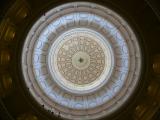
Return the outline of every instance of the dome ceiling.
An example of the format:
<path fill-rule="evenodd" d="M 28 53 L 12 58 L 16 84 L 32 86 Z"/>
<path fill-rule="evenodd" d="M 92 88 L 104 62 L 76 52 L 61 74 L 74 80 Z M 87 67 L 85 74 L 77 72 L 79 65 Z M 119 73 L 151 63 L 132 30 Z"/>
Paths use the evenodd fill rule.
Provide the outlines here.
<path fill-rule="evenodd" d="M 138 43 L 138 39 L 129 25 L 124 19 L 112 10 L 110 9 L 94 3 L 84 2 L 72 2 L 54 8 L 47 12 L 40 18 L 35 23 L 28 33 L 23 47 L 22 58 L 22 69 L 26 85 L 29 89 L 30 92 L 38 103 L 44 106 L 44 109 L 61 115 L 62 118 L 67 119 L 81 120 L 82 119 L 97 119 L 109 115 L 120 108 L 127 101 L 134 91 L 139 81 L 139 78 L 141 74 L 141 51 Z"/>

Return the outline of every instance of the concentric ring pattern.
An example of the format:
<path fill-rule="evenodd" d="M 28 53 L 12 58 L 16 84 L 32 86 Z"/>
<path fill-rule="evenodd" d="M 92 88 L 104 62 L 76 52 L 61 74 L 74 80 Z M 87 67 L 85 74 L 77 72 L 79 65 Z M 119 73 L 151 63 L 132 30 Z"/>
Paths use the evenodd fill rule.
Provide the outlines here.
<path fill-rule="evenodd" d="M 49 53 L 48 60 L 50 70 L 53 77 L 55 81 L 65 89 L 71 92 L 77 93 L 79 94 L 93 92 L 93 90 L 97 88 L 100 84 L 103 85 L 103 82 L 107 82 L 107 80 L 110 75 L 114 65 L 113 52 L 107 41 L 101 35 L 94 31 L 89 29 L 83 28 L 75 28 L 73 29 L 63 33 L 53 44 Z"/>
<path fill-rule="evenodd" d="M 137 38 L 128 23 L 116 13 L 108 8 L 102 6 L 94 3 L 84 2 L 72 2 L 54 8 L 47 12 L 40 18 L 37 21 L 30 30 L 27 36 L 23 47 L 22 56 L 22 69 L 24 78 L 26 85 L 36 101 L 41 105 L 43 105 L 45 110 L 48 110 L 52 112 L 56 115 L 60 115 L 63 119 L 72 119 L 76 120 L 87 119 L 98 119 L 109 115 L 120 108 L 132 94 L 136 88 L 141 74 L 141 53 Z"/>

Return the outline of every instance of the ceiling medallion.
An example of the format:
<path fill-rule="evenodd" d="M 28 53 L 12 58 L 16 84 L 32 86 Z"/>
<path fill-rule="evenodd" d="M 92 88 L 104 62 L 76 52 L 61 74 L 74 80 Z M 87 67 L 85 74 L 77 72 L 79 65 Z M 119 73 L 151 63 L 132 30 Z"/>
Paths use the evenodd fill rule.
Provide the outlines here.
<path fill-rule="evenodd" d="M 26 85 L 29 89 L 29 91 L 40 105 L 44 105 L 44 109 L 51 111 L 56 115 L 60 115 L 63 119 L 72 119 L 76 120 L 87 119 L 98 119 L 109 115 L 120 108 L 127 100 L 131 96 L 135 89 L 139 80 L 139 77 L 141 73 L 141 53 L 137 38 L 127 22 L 115 12 L 98 4 L 86 2 L 72 2 L 54 8 L 44 14 L 32 27 L 27 36 L 23 47 L 22 56 L 22 69 Z"/>
<path fill-rule="evenodd" d="M 106 82 L 109 77 L 114 66 L 114 61 L 112 48 L 110 46 L 103 36 L 92 30 L 85 28 L 76 28 L 66 31 L 59 37 L 57 39 L 52 45 L 50 51 L 49 50 L 48 62 L 52 77 L 56 82 L 66 90 L 70 92 L 80 94 L 85 93 L 89 93 L 101 86 Z"/>

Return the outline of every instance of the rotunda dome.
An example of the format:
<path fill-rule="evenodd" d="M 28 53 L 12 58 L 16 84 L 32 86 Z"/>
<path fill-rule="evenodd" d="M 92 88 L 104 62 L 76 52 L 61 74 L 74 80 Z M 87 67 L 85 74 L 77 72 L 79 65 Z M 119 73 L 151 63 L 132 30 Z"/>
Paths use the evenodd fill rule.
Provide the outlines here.
<path fill-rule="evenodd" d="M 137 37 L 134 32 L 124 18 L 114 11 L 101 5 L 89 2 L 71 2 L 52 9 L 39 18 L 28 33 L 23 47 L 22 58 L 22 70 L 26 85 L 32 95 L 39 104 L 44 106 L 44 109 L 61 115 L 62 118 L 67 119 L 81 120 L 84 119 L 98 119 L 109 115 L 123 106 L 136 89 L 141 73 L 141 52 Z"/>

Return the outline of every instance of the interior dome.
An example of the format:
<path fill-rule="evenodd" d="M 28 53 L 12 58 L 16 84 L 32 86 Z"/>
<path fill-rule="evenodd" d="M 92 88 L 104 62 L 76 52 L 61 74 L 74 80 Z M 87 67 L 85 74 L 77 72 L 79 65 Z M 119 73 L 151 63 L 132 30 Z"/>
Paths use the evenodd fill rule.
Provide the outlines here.
<path fill-rule="evenodd" d="M 112 55 L 113 57 L 113 52 L 108 42 L 106 42 L 105 38 L 101 35 L 97 33 L 97 32 L 90 29 L 82 28 L 75 28 L 65 32 L 55 41 L 51 47 L 48 61 L 52 77 L 54 79 L 64 88 L 65 88 L 71 92 L 77 93 L 80 94 L 84 93 L 88 93 L 92 91 L 101 85 L 103 85 L 103 82 L 106 82 L 108 77 L 109 77 L 113 68 L 114 61 Z"/>
<path fill-rule="evenodd" d="M 36 101 L 41 105 L 43 105 L 45 110 L 48 110 L 56 114 L 60 114 L 62 118 L 67 119 L 81 120 L 82 119 L 98 119 L 111 114 L 123 106 L 136 89 L 141 73 L 141 52 L 137 37 L 127 22 L 122 17 L 112 10 L 97 4 L 88 2 L 71 2 L 54 8 L 47 12 L 40 18 L 35 23 L 28 33 L 23 47 L 22 58 L 22 70 L 26 85 Z"/>

